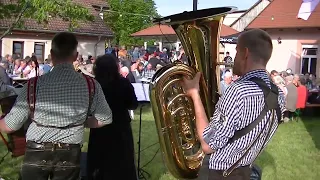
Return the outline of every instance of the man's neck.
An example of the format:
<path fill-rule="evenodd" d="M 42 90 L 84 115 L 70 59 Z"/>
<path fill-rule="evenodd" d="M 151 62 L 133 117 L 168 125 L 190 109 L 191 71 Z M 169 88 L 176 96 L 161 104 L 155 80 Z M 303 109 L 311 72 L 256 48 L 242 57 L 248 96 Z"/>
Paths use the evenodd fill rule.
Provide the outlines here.
<path fill-rule="evenodd" d="M 257 64 L 251 64 L 250 66 L 246 66 L 246 70 L 244 71 L 244 75 L 245 74 L 252 71 L 257 70 L 266 70 L 266 66 L 265 65 Z"/>
<path fill-rule="evenodd" d="M 73 62 L 65 61 L 55 61 L 57 62 L 52 62 L 53 66 L 56 66 L 62 64 L 69 64 L 73 65 Z"/>

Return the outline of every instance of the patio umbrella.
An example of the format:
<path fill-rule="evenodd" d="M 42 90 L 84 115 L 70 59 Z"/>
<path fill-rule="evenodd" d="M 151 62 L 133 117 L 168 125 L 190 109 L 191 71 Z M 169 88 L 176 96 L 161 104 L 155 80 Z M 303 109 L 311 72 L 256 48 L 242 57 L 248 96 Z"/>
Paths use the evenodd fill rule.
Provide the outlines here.
<path fill-rule="evenodd" d="M 237 44 L 238 37 L 240 34 L 240 32 L 238 33 L 226 36 L 224 36 L 220 37 L 220 43 L 235 44 Z"/>

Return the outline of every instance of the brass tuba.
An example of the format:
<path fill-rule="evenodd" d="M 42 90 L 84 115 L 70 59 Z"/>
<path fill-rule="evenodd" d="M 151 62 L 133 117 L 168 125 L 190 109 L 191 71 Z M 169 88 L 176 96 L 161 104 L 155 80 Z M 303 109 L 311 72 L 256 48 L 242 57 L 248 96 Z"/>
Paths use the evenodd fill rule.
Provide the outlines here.
<path fill-rule="evenodd" d="M 150 99 L 157 128 L 163 157 L 166 165 L 169 171 L 175 178 L 182 179 L 193 179 L 197 177 L 204 157 L 204 153 L 201 148 L 201 145 L 198 139 L 196 130 L 193 103 L 191 99 L 185 93 L 181 85 L 182 76 L 193 78 L 199 70 L 202 74 L 200 81 L 200 95 L 208 117 L 213 114 L 215 105 L 219 99 L 218 91 L 218 87 L 220 76 L 220 69 L 216 67 L 224 63 L 219 62 L 219 50 L 220 30 L 224 17 L 236 8 L 230 7 L 223 7 L 221 8 L 214 8 L 182 13 L 162 18 L 155 21 L 159 23 L 171 25 L 178 36 L 181 42 L 189 61 L 189 65 L 178 63 L 174 63 L 163 67 L 154 75 L 150 84 Z"/>

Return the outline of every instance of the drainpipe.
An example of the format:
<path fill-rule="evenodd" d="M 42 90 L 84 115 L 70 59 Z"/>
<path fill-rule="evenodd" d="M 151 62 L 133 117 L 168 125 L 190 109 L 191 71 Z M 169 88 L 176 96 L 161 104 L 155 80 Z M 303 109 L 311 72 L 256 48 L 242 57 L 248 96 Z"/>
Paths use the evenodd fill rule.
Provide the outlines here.
<path fill-rule="evenodd" d="M 94 46 L 94 56 L 96 59 L 97 55 L 97 47 L 98 45 L 101 41 L 101 36 L 98 36 L 98 40 Z"/>

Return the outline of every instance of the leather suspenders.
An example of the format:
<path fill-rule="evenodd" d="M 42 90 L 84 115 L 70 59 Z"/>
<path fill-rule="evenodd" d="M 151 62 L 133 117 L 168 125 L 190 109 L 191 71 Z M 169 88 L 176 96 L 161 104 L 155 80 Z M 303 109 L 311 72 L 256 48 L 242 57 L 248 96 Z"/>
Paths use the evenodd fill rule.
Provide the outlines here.
<path fill-rule="evenodd" d="M 83 123 L 79 123 L 81 124 L 75 123 L 70 124 L 67 126 L 60 127 L 56 126 L 46 125 L 41 124 L 34 120 L 34 115 L 36 99 L 36 89 L 38 77 L 34 77 L 29 80 L 27 85 L 27 100 L 30 110 L 30 117 L 33 123 L 34 122 L 37 126 L 42 127 L 53 128 L 62 129 L 66 129 L 75 127 L 82 126 L 85 124 Z M 84 78 L 86 79 L 88 91 L 89 93 L 89 102 L 86 119 L 89 115 L 95 91 L 95 83 L 93 79 L 93 78 L 83 74 Z"/>
<path fill-rule="evenodd" d="M 36 97 L 36 88 L 38 77 L 37 75 L 36 77 L 32 78 L 28 81 L 27 88 L 27 101 L 29 106 L 30 112 L 30 117 L 32 120 L 33 122 L 34 116 L 35 105 Z"/>

